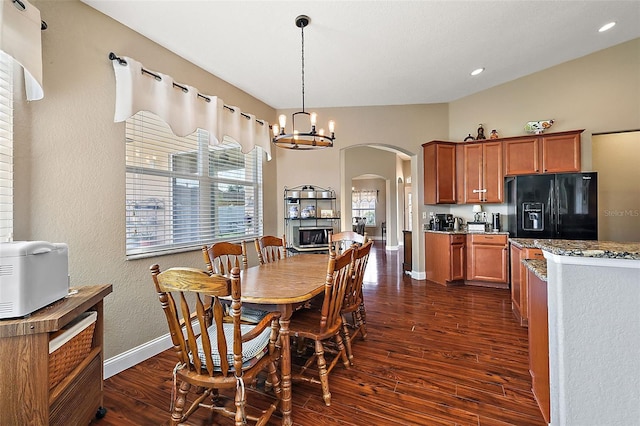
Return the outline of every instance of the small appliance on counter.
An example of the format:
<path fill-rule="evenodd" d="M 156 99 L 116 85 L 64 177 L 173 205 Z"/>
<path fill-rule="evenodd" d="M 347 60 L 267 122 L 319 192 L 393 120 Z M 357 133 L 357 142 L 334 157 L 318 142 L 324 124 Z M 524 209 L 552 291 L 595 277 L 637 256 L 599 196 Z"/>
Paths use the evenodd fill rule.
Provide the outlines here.
<path fill-rule="evenodd" d="M 67 296 L 69 289 L 68 262 L 68 245 L 63 243 L 51 243 L 43 241 L 18 241 L 12 242 L 0 243 L 0 275 L 2 275 L 2 284 L 0 288 L 0 319 L 22 317 Z"/>
<path fill-rule="evenodd" d="M 471 233 L 476 232 L 487 232 L 489 227 L 489 224 L 485 222 L 471 221 L 473 222 L 467 222 L 467 231 Z"/>
<path fill-rule="evenodd" d="M 448 216 L 451 216 L 451 221 L 453 220 L 451 215 L 445 214 L 441 214 L 431 214 L 429 225 L 429 229 L 436 231 L 444 231 L 448 224 Z"/>
<path fill-rule="evenodd" d="M 492 213 L 492 231 L 495 232 L 500 232 L 500 213 Z"/>

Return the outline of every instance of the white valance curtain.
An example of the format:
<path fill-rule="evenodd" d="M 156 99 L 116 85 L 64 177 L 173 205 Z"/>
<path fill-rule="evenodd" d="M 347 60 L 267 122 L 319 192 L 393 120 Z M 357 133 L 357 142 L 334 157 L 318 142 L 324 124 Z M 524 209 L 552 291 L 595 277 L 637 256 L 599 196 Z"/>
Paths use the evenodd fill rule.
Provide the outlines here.
<path fill-rule="evenodd" d="M 269 160 L 271 159 L 271 141 L 268 122 L 256 119 L 254 115 L 243 112 L 235 106 L 226 106 L 221 98 L 214 96 L 200 94 L 196 88 L 180 83 L 174 83 L 173 77 L 160 73 L 144 69 L 141 63 L 127 57 L 112 59 L 116 80 L 116 95 L 115 122 L 122 122 L 142 110 L 152 112 L 164 120 L 177 136 L 188 136 L 198 128 L 208 131 L 211 145 L 220 144 L 225 136 L 232 139 L 241 145 L 243 152 L 247 153 L 257 146 L 264 150 Z"/>
<path fill-rule="evenodd" d="M 25 0 L 2 0 L 0 7 L 0 50 L 14 58 L 24 69 L 26 94 L 27 100 L 38 100 L 44 97 L 43 87 L 42 83 L 43 79 L 42 74 L 41 18 L 40 11 Z"/>
<path fill-rule="evenodd" d="M 378 199 L 378 190 L 357 190 L 352 192 L 352 202 L 359 205 L 362 202 L 370 203 L 372 202 L 377 203 Z"/>

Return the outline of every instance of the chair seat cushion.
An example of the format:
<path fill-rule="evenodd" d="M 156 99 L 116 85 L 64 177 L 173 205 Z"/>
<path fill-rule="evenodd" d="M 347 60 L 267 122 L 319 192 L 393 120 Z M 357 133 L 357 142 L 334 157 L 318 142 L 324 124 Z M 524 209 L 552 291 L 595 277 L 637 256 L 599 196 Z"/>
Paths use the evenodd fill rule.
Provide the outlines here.
<path fill-rule="evenodd" d="M 242 359 L 243 365 L 242 369 L 244 370 L 249 368 L 256 364 L 268 351 L 269 340 L 272 328 L 268 327 L 255 338 L 243 343 L 242 350 L 243 348 Z M 214 364 L 214 370 L 220 371 L 220 355 L 218 352 L 216 325 L 214 324 L 207 329 L 210 337 L 212 356 Z M 223 327 L 227 345 L 227 360 L 232 367 L 233 365 L 233 358 L 234 326 L 230 323 L 224 323 Z M 201 337 L 198 337 L 196 341 L 198 349 L 198 356 L 205 367 L 206 360 L 204 351 L 202 347 Z M 247 324 L 241 324 L 241 331 L 243 335 L 255 328 L 255 325 Z"/>

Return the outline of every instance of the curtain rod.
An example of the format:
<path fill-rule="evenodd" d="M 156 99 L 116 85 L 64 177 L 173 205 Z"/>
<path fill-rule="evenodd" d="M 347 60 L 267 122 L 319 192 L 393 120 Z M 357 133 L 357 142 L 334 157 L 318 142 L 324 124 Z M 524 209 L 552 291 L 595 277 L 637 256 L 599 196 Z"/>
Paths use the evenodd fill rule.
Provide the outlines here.
<path fill-rule="evenodd" d="M 117 60 L 119 64 L 124 66 L 127 65 L 126 60 L 118 56 L 112 52 L 109 52 L 109 60 Z M 161 81 L 162 77 L 159 75 L 143 68 L 141 68 L 141 72 L 150 76 L 154 77 L 157 81 Z M 190 90 L 188 88 L 177 83 L 173 82 L 173 87 L 179 88 L 186 93 Z M 197 97 L 203 99 L 207 102 L 211 102 L 211 98 L 203 94 L 197 93 Z M 223 108 L 230 110 L 231 112 L 235 112 L 235 109 L 223 103 Z M 246 114 L 241 112 L 240 115 L 247 119 L 252 118 Z M 255 121 L 261 125 L 266 124 L 261 120 L 256 119 Z"/>

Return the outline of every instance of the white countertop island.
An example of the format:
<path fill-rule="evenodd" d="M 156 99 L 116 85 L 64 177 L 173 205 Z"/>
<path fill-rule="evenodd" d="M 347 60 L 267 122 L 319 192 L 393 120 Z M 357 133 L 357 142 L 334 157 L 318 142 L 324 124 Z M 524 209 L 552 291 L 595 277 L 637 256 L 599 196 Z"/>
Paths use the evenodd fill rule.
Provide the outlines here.
<path fill-rule="evenodd" d="M 606 426 L 640 424 L 640 243 L 625 243 L 590 241 L 536 240 L 535 245 L 542 249 L 547 262 L 549 345 L 549 370 L 552 425 Z"/>

